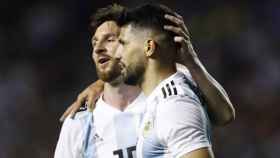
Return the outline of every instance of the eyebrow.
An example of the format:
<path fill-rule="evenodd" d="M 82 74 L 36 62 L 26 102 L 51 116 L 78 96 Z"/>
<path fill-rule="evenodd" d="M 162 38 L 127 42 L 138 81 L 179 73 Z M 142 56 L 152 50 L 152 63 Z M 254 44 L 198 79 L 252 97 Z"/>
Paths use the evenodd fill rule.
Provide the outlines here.
<path fill-rule="evenodd" d="M 114 33 L 109 33 L 104 35 L 107 37 L 113 37 L 111 36 L 119 37 Z"/>
<path fill-rule="evenodd" d="M 119 37 L 114 33 L 109 33 L 102 35 L 106 37 L 103 38 L 107 38 L 115 36 L 113 37 Z M 90 41 L 97 41 L 98 40 L 96 36 L 92 37 L 92 40 Z"/>

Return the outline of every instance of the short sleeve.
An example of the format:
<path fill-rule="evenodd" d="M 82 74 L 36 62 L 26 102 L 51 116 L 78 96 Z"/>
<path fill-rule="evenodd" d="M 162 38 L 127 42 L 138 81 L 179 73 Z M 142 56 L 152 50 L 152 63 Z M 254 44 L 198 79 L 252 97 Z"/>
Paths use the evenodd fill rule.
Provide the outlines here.
<path fill-rule="evenodd" d="M 58 141 L 55 151 L 54 158 L 75 158 L 77 154 L 76 152 L 75 154 L 75 147 L 78 139 L 80 126 L 78 120 L 74 120 L 70 118 L 67 118 L 64 122 L 62 126 Z"/>
<path fill-rule="evenodd" d="M 188 153 L 195 150 L 206 147 L 211 147 L 210 139 L 209 134 L 209 123 L 205 112 L 200 104 L 194 100 L 185 96 L 186 97 L 176 97 L 176 99 L 171 99 L 163 103 L 158 109 L 158 116 L 156 121 L 157 125 L 156 126 L 159 138 L 167 147 L 170 154 L 174 157 L 179 157 Z"/>

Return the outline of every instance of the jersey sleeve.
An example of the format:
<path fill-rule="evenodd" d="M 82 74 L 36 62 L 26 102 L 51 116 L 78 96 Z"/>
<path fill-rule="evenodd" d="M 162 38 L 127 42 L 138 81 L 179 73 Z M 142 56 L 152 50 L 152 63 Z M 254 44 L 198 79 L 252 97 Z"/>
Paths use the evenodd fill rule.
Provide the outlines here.
<path fill-rule="evenodd" d="M 75 146 L 77 142 L 78 139 L 80 126 L 78 121 L 70 118 L 67 118 L 64 122 L 62 126 L 61 130 L 57 144 L 55 151 L 54 158 L 76 158 L 77 153 L 75 151 Z"/>
<path fill-rule="evenodd" d="M 198 149 L 207 147 L 211 147 L 211 145 L 208 131 L 209 122 L 205 113 L 202 107 L 199 103 L 194 100 L 187 97 L 182 97 L 175 100 L 170 100 L 165 102 L 161 107 L 158 112 L 157 129 L 159 138 L 167 147 L 171 155 L 175 157 L 179 157 L 184 155 L 190 152 Z"/>

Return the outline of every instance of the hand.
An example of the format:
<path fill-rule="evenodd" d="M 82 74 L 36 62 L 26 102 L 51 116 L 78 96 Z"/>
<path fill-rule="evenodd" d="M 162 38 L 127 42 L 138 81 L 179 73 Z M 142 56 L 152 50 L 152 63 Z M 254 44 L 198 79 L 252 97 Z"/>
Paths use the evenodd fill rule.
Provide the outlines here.
<path fill-rule="evenodd" d="M 104 82 L 100 80 L 97 81 L 93 83 L 88 87 L 81 93 L 78 96 L 75 102 L 70 106 L 67 109 L 63 114 L 60 119 L 61 122 L 63 122 L 66 118 L 69 114 L 71 118 L 74 118 L 76 113 L 82 105 L 86 104 L 90 111 L 93 111 L 95 107 L 95 103 L 97 99 L 98 99 L 100 95 L 103 90 L 104 86 Z"/>
<path fill-rule="evenodd" d="M 174 24 L 175 25 L 164 25 L 164 29 L 171 32 L 176 34 L 174 38 L 174 42 L 179 44 L 180 46 L 180 48 L 178 50 L 178 55 L 177 60 L 176 62 L 180 63 L 186 66 L 188 66 L 194 62 L 194 60 L 198 58 L 196 53 L 193 48 L 192 44 L 190 40 L 190 35 L 188 30 L 184 22 L 183 17 L 178 14 L 175 11 L 173 15 L 166 14 L 165 17 L 168 20 Z"/>

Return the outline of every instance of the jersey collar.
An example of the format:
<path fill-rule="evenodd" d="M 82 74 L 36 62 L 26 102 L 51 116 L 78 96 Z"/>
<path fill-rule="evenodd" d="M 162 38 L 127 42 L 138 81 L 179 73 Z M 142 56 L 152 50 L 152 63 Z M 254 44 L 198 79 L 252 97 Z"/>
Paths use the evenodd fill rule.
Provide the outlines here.
<path fill-rule="evenodd" d="M 177 71 L 177 72 L 173 74 L 159 83 L 159 84 L 152 92 L 148 97 L 147 100 L 148 103 L 152 102 L 157 99 L 164 98 L 165 98 L 167 94 L 168 96 L 168 90 L 165 91 L 165 95 L 163 91 L 163 90 L 168 84 L 169 89 L 174 93 L 172 85 L 173 84 L 175 84 L 176 80 L 180 77 L 185 75 L 181 72 Z M 174 83 L 171 84 L 171 82 L 172 82 Z"/>

